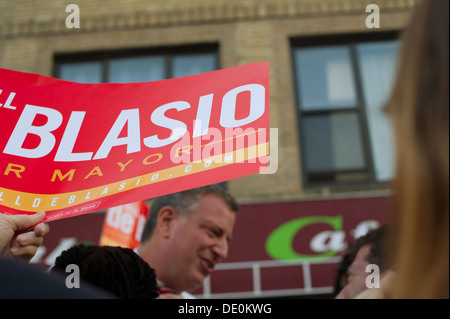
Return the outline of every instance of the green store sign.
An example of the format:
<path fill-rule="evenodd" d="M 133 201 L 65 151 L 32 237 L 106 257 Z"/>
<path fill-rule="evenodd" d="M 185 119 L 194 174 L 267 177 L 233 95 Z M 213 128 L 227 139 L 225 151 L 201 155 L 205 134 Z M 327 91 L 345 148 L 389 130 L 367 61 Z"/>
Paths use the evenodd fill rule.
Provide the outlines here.
<path fill-rule="evenodd" d="M 266 251 L 273 259 L 284 260 L 294 259 L 297 261 L 303 261 L 322 260 L 334 256 L 339 251 L 337 250 L 331 249 L 323 253 L 311 255 L 297 253 L 293 248 L 293 240 L 297 233 L 305 226 L 317 223 L 322 223 L 330 225 L 335 231 L 342 230 L 342 216 L 329 217 L 323 216 L 310 216 L 291 220 L 283 224 L 274 230 L 268 237 L 266 243 Z"/>

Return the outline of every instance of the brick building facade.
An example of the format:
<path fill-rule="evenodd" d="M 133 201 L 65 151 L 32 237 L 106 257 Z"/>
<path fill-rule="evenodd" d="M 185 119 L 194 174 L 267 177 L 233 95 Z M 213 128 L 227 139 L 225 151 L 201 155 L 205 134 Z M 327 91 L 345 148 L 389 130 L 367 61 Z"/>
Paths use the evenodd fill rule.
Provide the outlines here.
<path fill-rule="evenodd" d="M 3 68 L 54 76 L 55 55 L 103 51 L 123 51 L 141 48 L 146 48 L 213 44 L 217 45 L 220 68 L 261 61 L 271 61 L 271 127 L 279 129 L 279 166 L 276 174 L 245 177 L 229 183 L 230 190 L 244 199 L 275 198 L 300 198 L 308 194 L 327 194 L 335 192 L 362 191 L 377 189 L 386 189 L 386 185 L 369 184 L 334 187 L 325 186 L 305 188 L 303 184 L 300 154 L 292 55 L 292 40 L 313 37 L 363 34 L 369 39 L 374 33 L 397 32 L 406 24 L 411 7 L 417 2 L 402 0 L 376 1 L 380 9 L 380 29 L 368 29 L 364 23 L 367 17 L 366 6 L 374 1 L 347 0 L 317 1 L 306 0 L 302 1 L 158 1 L 77 1 L 80 11 L 80 28 L 67 28 L 65 22 L 70 13 L 66 11 L 67 1 L 31 1 L 19 2 L 5 0 L 1 2 L 0 21 L 0 64 Z"/>

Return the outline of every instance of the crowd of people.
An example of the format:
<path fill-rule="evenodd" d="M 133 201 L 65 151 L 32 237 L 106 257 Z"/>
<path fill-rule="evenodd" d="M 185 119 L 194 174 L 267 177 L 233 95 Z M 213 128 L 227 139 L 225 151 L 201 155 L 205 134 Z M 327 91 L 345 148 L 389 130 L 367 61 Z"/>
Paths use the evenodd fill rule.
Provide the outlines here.
<path fill-rule="evenodd" d="M 402 44 L 398 74 L 386 110 L 391 119 L 396 139 L 396 165 L 389 225 L 368 233 L 354 242 L 347 256 L 345 269 L 346 283 L 335 297 L 340 298 L 449 298 L 449 139 L 448 58 L 449 2 L 442 0 L 424 0 L 415 10 L 408 26 L 402 35 Z M 154 200 L 142 237 L 141 246 L 135 251 L 123 248 L 78 245 L 62 253 L 48 275 L 25 264 L 31 259 L 49 231 L 49 225 L 43 222 L 46 213 L 41 212 L 31 215 L 0 215 L 0 298 L 30 297 L 111 298 L 191 298 L 188 291 L 200 286 L 217 264 L 226 258 L 239 204 L 223 187 L 212 185 L 165 196 Z M 69 264 L 76 264 L 80 269 L 80 278 L 92 285 L 82 289 L 66 289 L 65 278 L 57 274 Z M 364 271 L 368 264 L 376 264 L 381 269 L 380 289 L 368 289 L 365 280 L 368 274 Z"/>

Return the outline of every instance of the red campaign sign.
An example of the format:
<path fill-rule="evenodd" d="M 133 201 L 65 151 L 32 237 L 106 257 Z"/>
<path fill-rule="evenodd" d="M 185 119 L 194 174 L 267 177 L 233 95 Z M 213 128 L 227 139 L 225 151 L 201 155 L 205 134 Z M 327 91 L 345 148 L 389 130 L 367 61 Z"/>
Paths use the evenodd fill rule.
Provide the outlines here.
<path fill-rule="evenodd" d="M 47 212 L 47 221 L 65 218 L 158 196 L 261 172 L 268 167 L 269 115 L 269 62 L 259 62 L 191 76 L 158 81 L 121 84 L 116 83 L 84 84 L 60 80 L 40 75 L 0 69 L 0 213 L 17 214 L 30 214 L 43 210 Z"/>

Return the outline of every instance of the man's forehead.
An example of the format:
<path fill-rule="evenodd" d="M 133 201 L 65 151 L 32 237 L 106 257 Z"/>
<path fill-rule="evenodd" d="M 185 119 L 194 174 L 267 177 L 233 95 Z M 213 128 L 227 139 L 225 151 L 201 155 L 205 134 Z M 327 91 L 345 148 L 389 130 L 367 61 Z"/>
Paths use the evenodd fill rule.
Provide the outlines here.
<path fill-rule="evenodd" d="M 200 209 L 191 214 L 193 218 L 204 223 L 214 224 L 219 225 L 224 227 L 230 224 L 233 226 L 236 218 L 236 216 L 234 212 L 228 209 Z"/>
<path fill-rule="evenodd" d="M 223 198 L 218 195 L 214 194 L 205 194 L 199 199 L 194 207 L 194 210 L 204 209 L 211 210 L 218 210 L 228 211 L 234 213 L 231 209 L 228 203 Z"/>
<path fill-rule="evenodd" d="M 208 198 L 205 195 L 202 201 L 200 201 L 193 211 L 191 216 L 200 220 L 212 222 L 217 223 L 226 223 L 230 221 L 234 223 L 236 216 L 235 212 L 231 210 L 227 203 L 223 199 L 219 197 L 214 195 Z"/>

